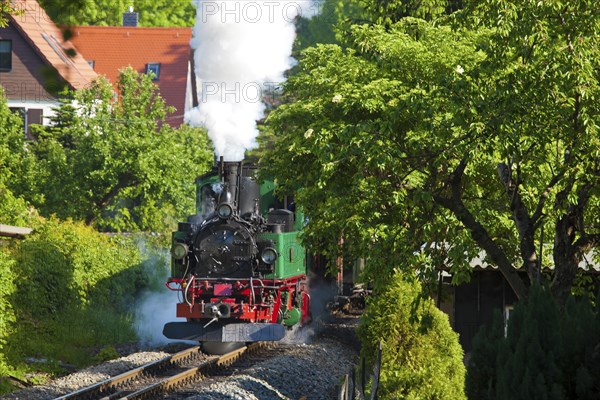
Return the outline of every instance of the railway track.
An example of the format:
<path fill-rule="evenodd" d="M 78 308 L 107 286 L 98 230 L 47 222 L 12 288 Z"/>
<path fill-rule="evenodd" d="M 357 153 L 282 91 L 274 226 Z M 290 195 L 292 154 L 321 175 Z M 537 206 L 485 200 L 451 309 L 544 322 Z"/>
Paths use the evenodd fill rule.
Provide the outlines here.
<path fill-rule="evenodd" d="M 121 400 L 154 399 L 177 388 L 197 382 L 213 372 L 230 366 L 244 356 L 255 353 L 269 346 L 265 343 L 257 342 L 230 352 L 220 356 L 208 356 L 201 352 L 198 346 L 190 348 L 159 360 L 147 364 L 89 386 L 59 397 L 54 400 Z"/>

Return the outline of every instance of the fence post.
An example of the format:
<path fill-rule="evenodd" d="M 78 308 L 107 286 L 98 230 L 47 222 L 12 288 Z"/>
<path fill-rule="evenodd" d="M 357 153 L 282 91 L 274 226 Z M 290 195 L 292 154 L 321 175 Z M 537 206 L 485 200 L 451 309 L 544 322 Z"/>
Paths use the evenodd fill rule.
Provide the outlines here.
<path fill-rule="evenodd" d="M 348 384 L 347 395 L 346 400 L 354 400 L 355 398 L 355 389 L 354 368 L 352 368 L 348 375 L 349 379 L 348 380 Z"/>
<path fill-rule="evenodd" d="M 338 400 L 348 400 L 348 392 L 349 380 L 349 376 L 350 375 L 346 374 L 342 383 L 341 384 L 340 389 L 338 393 Z"/>
<path fill-rule="evenodd" d="M 356 365 L 353 370 L 354 374 L 355 389 L 353 391 L 353 400 L 364 400 L 365 396 L 364 395 L 364 379 L 363 377 L 363 382 L 361 382 L 359 374 L 361 373 L 358 365 Z"/>
<path fill-rule="evenodd" d="M 380 341 L 377 355 L 377 359 L 374 367 L 374 371 L 373 380 L 371 388 L 371 395 L 370 399 L 373 400 L 377 400 L 377 392 L 379 384 L 380 372 L 381 368 L 382 348 L 382 342 Z"/>

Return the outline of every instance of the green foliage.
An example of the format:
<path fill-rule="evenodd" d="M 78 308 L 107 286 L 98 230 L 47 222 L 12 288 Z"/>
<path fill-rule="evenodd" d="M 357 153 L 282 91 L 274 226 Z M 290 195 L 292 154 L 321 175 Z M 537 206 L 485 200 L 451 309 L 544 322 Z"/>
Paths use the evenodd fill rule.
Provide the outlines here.
<path fill-rule="evenodd" d="M 27 177 L 28 163 L 29 158 L 26 149 L 22 120 L 8 108 L 2 87 L 0 87 L 0 223 L 12 225 L 27 225 L 31 214 L 35 213 L 29 209 L 28 205 L 22 198 L 15 196 L 11 188 L 17 186 Z"/>
<path fill-rule="evenodd" d="M 499 312 L 494 315 L 494 319 L 491 326 L 483 325 L 473 339 L 471 355 L 469 361 L 466 379 L 466 393 L 470 399 L 490 400 L 495 399 L 496 365 L 499 349 L 498 343 L 503 339 L 504 333 L 504 327 L 501 314 Z"/>
<path fill-rule="evenodd" d="M 112 236 L 101 234 L 80 222 L 61 222 L 53 218 L 34 225 L 34 232 L 25 239 L 14 243 L 11 247 L 0 247 L 0 374 L 10 373 L 21 378 L 37 369 L 53 374 L 63 372 L 60 363 L 84 366 L 94 361 L 94 349 L 107 348 L 98 357 L 108 357 L 111 345 L 137 340 L 133 324 L 133 307 L 140 292 L 160 284 L 167 261 L 164 246 L 165 239 L 152 237 Z M 46 358 L 50 362 L 31 366 L 24 363 L 26 357 Z"/>
<path fill-rule="evenodd" d="M 114 359 L 119 358 L 119 354 L 113 346 L 104 346 L 98 353 L 95 357 L 95 361 L 99 363 Z"/>
<path fill-rule="evenodd" d="M 319 12 L 318 14 L 309 19 L 303 17 L 298 20 L 296 26 L 297 34 L 295 46 L 295 52 L 299 51 L 317 44 L 330 44 L 339 42 L 336 36 L 349 20 L 364 19 L 366 12 L 363 6 L 362 0 L 325 0 L 325 1 L 317 3 Z"/>
<path fill-rule="evenodd" d="M 10 225 L 25 226 L 27 225 L 30 219 L 29 214 L 35 212 L 29 208 L 24 199 L 15 197 L 11 191 L 2 184 L 0 182 L 0 222 Z"/>
<path fill-rule="evenodd" d="M 426 242 L 461 242 L 468 245 L 470 238 L 451 216 L 434 206 L 429 188 L 430 182 L 425 167 L 447 169 L 453 157 L 473 150 L 469 142 L 447 153 L 442 152 L 459 132 L 440 132 L 437 136 L 430 135 L 428 129 L 417 125 L 425 120 L 437 121 L 431 114 L 436 108 L 423 109 L 418 103 L 433 90 L 441 90 L 432 83 L 436 76 L 444 76 L 448 80 L 461 79 L 455 70 L 458 64 L 468 68 L 483 57 L 470 43 L 486 38 L 457 32 L 445 27 L 434 27 L 420 20 L 405 19 L 390 31 L 380 27 L 356 26 L 352 29 L 353 47 L 345 50 L 336 45 L 322 45 L 306 50 L 301 60 L 299 73 L 289 79 L 285 89 L 293 102 L 282 106 L 269 116 L 268 123 L 278 135 L 278 143 L 261 164 L 277 177 L 284 190 L 297 192 L 296 200 L 306 210 L 309 222 L 305 235 L 305 241 L 326 255 L 337 255 L 337 243 L 328 238 L 344 236 L 344 249 L 352 257 L 393 257 L 391 265 L 422 266 L 425 259 L 416 260 L 415 253 Z M 464 265 L 464 252 L 456 251 L 455 266 Z M 437 161 L 426 155 L 418 156 L 420 149 L 440 155 Z M 428 161 L 422 168 L 406 164 Z M 448 124 L 447 118 L 438 124 Z M 378 271 L 372 275 L 382 276 Z"/>
<path fill-rule="evenodd" d="M 6 348 L 7 341 L 12 331 L 16 318 L 13 307 L 10 301 L 12 295 L 16 289 L 14 275 L 15 261 L 7 249 L 0 245 L 0 376 L 2 376 L 7 368 L 6 361 L 4 356 Z"/>
<path fill-rule="evenodd" d="M 9 14 L 19 14 L 22 12 L 16 8 L 12 1 L 2 0 L 0 2 L 0 28 L 3 28 L 7 26 L 9 21 Z"/>
<path fill-rule="evenodd" d="M 465 369 L 462 359 L 463 353 L 456 333 L 452 331 L 446 315 L 436 308 L 431 299 L 421 297 L 420 285 L 416 282 L 409 282 L 401 273 L 396 273 L 387 284 L 374 292 L 374 296 L 370 298 L 359 328 L 359 335 L 362 345 L 361 356 L 366 357 L 367 365 L 371 365 L 374 361 L 379 341 L 383 345 L 379 396 L 384 399 L 465 399 L 464 390 Z"/>
<path fill-rule="evenodd" d="M 134 6 L 134 11 L 139 13 L 139 26 L 160 26 L 164 27 L 173 26 L 193 26 L 196 12 L 191 0 L 148 0 L 126 1 L 120 0 L 116 1 L 98 0 L 40 0 L 41 5 L 55 22 L 62 25 L 122 26 L 122 14 L 127 11 L 129 6 Z"/>
<path fill-rule="evenodd" d="M 442 265 L 450 266 L 456 283 L 469 278 L 469 260 L 483 253 L 487 262 L 497 265 L 519 297 L 527 297 L 528 283 L 537 279 L 538 266 L 555 265 L 551 278 L 553 294 L 563 303 L 574 282 L 578 263 L 596 244 L 600 226 L 600 175 L 599 86 L 598 74 L 600 9 L 591 1 L 573 3 L 489 0 L 469 3 L 468 9 L 429 21 L 404 16 L 410 4 L 433 5 L 438 2 L 379 1 L 368 3 L 399 17 L 373 24 L 354 25 L 345 32 L 343 46 L 321 45 L 304 50 L 296 73 L 284 87 L 288 103 L 271 113 L 267 121 L 278 141 L 262 162 L 270 175 L 277 176 L 283 190 L 298 193 L 296 201 L 307 213 L 309 221 L 305 236 L 307 243 L 334 260 L 338 253 L 336 238 L 344 237 L 344 257 L 394 257 L 388 264 L 431 271 Z M 513 272 L 515 267 L 524 267 L 529 280 L 519 279 Z M 539 254 L 540 243 L 555 243 L 554 249 Z M 385 276 L 386 271 L 371 271 L 372 276 Z"/>
<path fill-rule="evenodd" d="M 122 71 L 117 85 L 119 97 L 115 98 L 111 84 L 101 78 L 85 89 L 73 94 L 77 108 L 67 101 L 59 108 L 53 126 L 41 127 L 37 133 L 38 139 L 29 146 L 35 158 L 35 175 L 21 193 L 39 209 L 41 214 L 47 216 L 55 214 L 62 219 L 71 218 L 93 224 L 102 230 L 119 231 L 165 231 L 194 210 L 194 178 L 207 170 L 212 162 L 212 151 L 204 131 L 186 126 L 174 130 L 166 123 L 170 110 L 158 93 L 158 89 L 149 76 L 128 68 Z"/>
<path fill-rule="evenodd" d="M 600 393 L 600 319 L 597 306 L 594 310 L 588 299 L 570 297 L 564 308 L 560 308 L 546 289 L 534 285 L 527 301 L 519 302 L 510 317 L 506 339 L 499 323 L 493 329 L 485 328 L 479 333 L 474 343 L 473 354 L 468 368 L 467 391 L 470 398 L 485 399 L 526 399 L 537 398 L 560 399 L 596 399 Z"/>
<path fill-rule="evenodd" d="M 416 17 L 430 20 L 440 16 L 449 11 L 455 11 L 460 5 L 462 1 L 450 0 L 370 0 L 365 2 L 368 10 L 377 18 L 380 23 L 393 23 L 407 17 Z"/>
<path fill-rule="evenodd" d="M 21 282 L 19 286 L 19 302 L 24 312 L 29 313 L 32 317 L 52 315 L 70 308 L 92 305 L 96 307 L 121 306 L 131 303 L 138 287 L 143 285 L 143 278 L 134 267 L 141 263 L 141 256 L 131 239 L 101 235 L 91 228 L 80 223 L 66 222 L 51 219 L 36 228 L 19 246 L 18 260 L 20 267 L 17 279 Z M 119 276 L 119 280 L 106 280 L 114 276 Z"/>

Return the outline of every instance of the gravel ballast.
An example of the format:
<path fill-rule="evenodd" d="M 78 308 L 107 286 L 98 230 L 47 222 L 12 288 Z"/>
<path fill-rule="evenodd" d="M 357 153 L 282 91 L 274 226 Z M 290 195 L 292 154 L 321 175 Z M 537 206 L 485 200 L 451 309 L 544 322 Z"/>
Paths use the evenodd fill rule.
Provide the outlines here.
<path fill-rule="evenodd" d="M 163 399 L 180 399 L 193 400 L 216 399 L 239 400 L 266 399 L 335 399 L 340 377 L 347 373 L 358 360 L 358 346 L 354 335 L 358 318 L 335 318 L 328 322 L 316 324 L 291 340 L 285 341 L 279 344 L 275 355 L 258 360 L 247 366 L 242 362 L 240 366 L 235 366 L 229 376 L 210 378 L 204 382 L 186 388 L 171 395 L 166 395 Z M 166 357 L 171 354 L 164 351 L 142 351 L 76 372 L 48 383 L 3 396 L 2 400 L 50 400 L 75 390 L 88 386 L 147 363 Z M 306 335 L 313 330 L 318 330 L 316 334 Z"/>
<path fill-rule="evenodd" d="M 158 351 L 146 351 L 144 352 L 137 352 L 124 357 L 106 362 L 99 365 L 87 368 L 61 378 L 56 379 L 44 385 L 39 385 L 0 397 L 4 400 L 50 400 L 76 390 L 107 379 L 139 366 L 167 357 L 169 353 Z"/>
<path fill-rule="evenodd" d="M 194 388 L 199 394 L 179 398 L 187 400 L 206 400 L 229 399 L 249 400 L 266 399 L 335 399 L 337 386 L 341 376 L 348 372 L 356 361 L 356 354 L 354 350 L 332 340 L 318 340 L 313 343 L 300 345 L 282 345 L 282 354 L 262 361 L 251 367 L 215 383 L 210 383 L 204 387 Z"/>

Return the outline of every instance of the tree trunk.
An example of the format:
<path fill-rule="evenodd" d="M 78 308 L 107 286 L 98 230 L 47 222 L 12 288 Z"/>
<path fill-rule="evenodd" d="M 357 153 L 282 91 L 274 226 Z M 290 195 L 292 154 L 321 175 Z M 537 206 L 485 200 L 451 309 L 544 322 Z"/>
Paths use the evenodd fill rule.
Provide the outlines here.
<path fill-rule="evenodd" d="M 539 273 L 540 261 L 538 257 L 535 245 L 535 227 L 529 212 L 521 197 L 519 190 L 520 181 L 519 174 L 519 170 L 517 167 L 517 177 L 515 180 L 512 175 L 512 169 L 504 163 L 500 163 L 497 167 L 499 177 L 507 195 L 510 203 L 509 205 L 516 225 L 519 236 L 519 246 L 524 268 L 528 275 L 531 283 L 540 279 Z"/>
<path fill-rule="evenodd" d="M 507 281 L 519 299 L 523 299 L 527 297 L 528 293 L 528 288 L 519 275 L 510 261 L 500 247 L 496 244 L 487 231 L 473 216 L 467 208 L 462 203 L 456 204 L 450 199 L 436 197 L 435 201 L 442 206 L 450 210 L 457 218 L 470 232 L 473 239 L 487 254 L 491 258 Z"/>
<path fill-rule="evenodd" d="M 118 194 L 122 189 L 131 186 L 135 185 L 134 176 L 128 172 L 127 172 L 119 176 L 117 183 L 96 203 L 94 209 L 90 210 L 90 211 L 86 217 L 85 222 L 88 225 L 93 225 L 97 219 L 97 215 L 100 215 Z"/>
<path fill-rule="evenodd" d="M 559 219 L 556 224 L 553 255 L 555 268 L 551 289 L 554 297 L 560 305 L 564 305 L 570 293 L 576 275 L 579 262 L 577 249 L 574 244 L 575 230 L 575 224 L 574 217 L 568 214 Z"/>
<path fill-rule="evenodd" d="M 451 190 L 451 198 L 447 198 L 439 196 L 434 196 L 434 201 L 452 212 L 457 218 L 470 232 L 473 239 L 487 254 L 495 263 L 519 299 L 523 299 L 527 297 L 528 293 L 528 288 L 525 284 L 504 252 L 491 237 L 483 225 L 478 222 L 462 201 L 461 187 L 463 174 L 466 167 L 466 159 L 463 159 L 449 178 L 449 182 Z"/>

